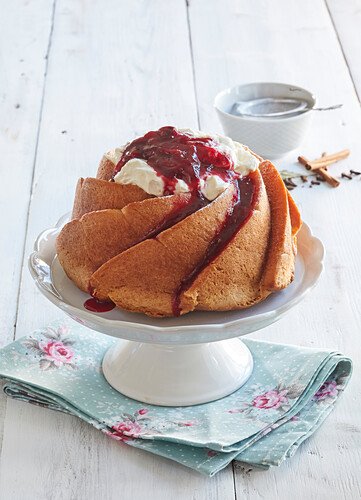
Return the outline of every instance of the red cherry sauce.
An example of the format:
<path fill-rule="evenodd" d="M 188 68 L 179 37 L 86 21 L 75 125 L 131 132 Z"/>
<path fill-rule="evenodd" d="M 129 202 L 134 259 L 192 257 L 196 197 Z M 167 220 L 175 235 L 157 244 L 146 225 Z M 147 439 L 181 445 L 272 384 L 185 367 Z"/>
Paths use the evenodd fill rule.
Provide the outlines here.
<path fill-rule="evenodd" d="M 139 243 L 147 239 L 155 238 L 162 232 L 176 224 L 195 212 L 204 206 L 209 203 L 206 199 L 200 196 L 191 195 L 188 199 L 181 199 L 176 205 L 173 211 L 164 219 L 148 233 L 142 236 L 139 240 L 134 243 L 134 245 Z"/>
<path fill-rule="evenodd" d="M 200 261 L 190 274 L 183 279 L 172 298 L 172 310 L 174 316 L 179 316 L 181 312 L 180 304 L 182 293 L 186 291 L 193 283 L 197 277 L 225 248 L 232 240 L 239 230 L 247 221 L 251 215 L 255 204 L 259 194 L 259 189 L 257 189 L 251 173 L 249 176 L 241 178 L 237 181 L 237 189 L 232 201 L 232 206 L 225 219 L 210 243 L 202 261 Z"/>
<path fill-rule="evenodd" d="M 199 138 L 179 131 L 173 127 L 164 127 L 156 131 L 152 131 L 130 143 L 125 149 L 121 159 L 114 169 L 113 178 L 129 160 L 136 158 L 145 160 L 156 172 L 162 179 L 165 185 L 164 195 L 174 194 L 175 187 L 178 179 L 185 181 L 189 186 L 191 192 L 199 191 L 199 178 L 208 173 L 219 176 L 224 180 L 230 182 L 235 176 L 233 161 L 230 156 L 216 149 L 218 144 L 211 138 Z"/>
<path fill-rule="evenodd" d="M 100 313 L 109 311 L 115 308 L 115 304 L 112 302 L 102 301 L 95 298 L 90 298 L 84 302 L 84 307 L 88 310 L 92 312 L 95 312 Z"/>
<path fill-rule="evenodd" d="M 121 159 L 114 169 L 112 180 L 115 176 L 129 160 L 136 158 L 145 160 L 156 172 L 162 179 L 164 183 L 164 195 L 174 194 L 178 178 L 185 181 L 189 187 L 191 195 L 187 201 L 181 201 L 170 216 L 139 241 L 156 237 L 159 233 L 172 226 L 211 202 L 204 198 L 201 192 L 200 179 L 210 174 L 219 176 L 225 181 L 235 185 L 236 191 L 228 214 L 210 244 L 203 259 L 193 270 L 189 275 L 184 278 L 173 296 L 172 303 L 173 314 L 177 316 L 181 313 L 180 304 L 181 295 L 190 287 L 200 272 L 206 267 L 222 252 L 251 214 L 258 195 L 258 191 L 252 174 L 242 178 L 235 172 L 232 158 L 226 153 L 219 151 L 217 143 L 211 138 L 205 137 L 199 138 L 179 131 L 173 127 L 164 127 L 156 131 L 152 131 L 128 144 L 124 151 Z"/>

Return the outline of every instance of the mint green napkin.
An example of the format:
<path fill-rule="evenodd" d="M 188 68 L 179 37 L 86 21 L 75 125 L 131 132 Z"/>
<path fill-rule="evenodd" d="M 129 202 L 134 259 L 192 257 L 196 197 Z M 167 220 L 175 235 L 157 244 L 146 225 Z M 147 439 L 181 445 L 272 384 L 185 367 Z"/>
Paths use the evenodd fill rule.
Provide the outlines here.
<path fill-rule="evenodd" d="M 317 429 L 330 412 L 349 380 L 353 362 L 340 353 L 324 349 L 314 349 L 243 339 L 254 357 L 254 370 L 248 382 L 233 394 L 215 402 L 189 407 L 163 407 L 148 405 L 128 398 L 112 389 L 102 374 L 101 362 L 107 349 L 118 340 L 92 331 L 77 324 L 58 321 L 47 327 L 36 331 L 31 336 L 22 338 L 0 350 L 0 375 L 4 380 L 4 392 L 11 397 L 77 416 L 118 441 L 171 459 L 211 477 L 234 459 L 264 468 L 280 464 L 284 459 L 293 455 L 301 443 Z"/>

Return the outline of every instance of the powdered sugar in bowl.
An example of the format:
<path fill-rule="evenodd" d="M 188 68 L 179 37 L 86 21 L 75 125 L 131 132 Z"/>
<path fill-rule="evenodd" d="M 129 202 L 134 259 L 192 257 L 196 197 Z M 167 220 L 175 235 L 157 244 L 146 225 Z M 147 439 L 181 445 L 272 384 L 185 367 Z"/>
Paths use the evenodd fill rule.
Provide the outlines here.
<path fill-rule="evenodd" d="M 312 118 L 312 109 L 316 104 L 316 98 L 312 93 L 301 87 L 282 83 L 260 82 L 239 85 L 222 91 L 216 96 L 214 104 L 225 134 L 234 140 L 248 145 L 252 149 L 265 158 L 278 158 L 299 147 L 306 133 Z M 277 115 L 277 109 L 284 109 L 289 108 L 289 114 Z M 271 107 L 275 112 L 263 117 L 262 109 L 268 112 Z M 245 110 L 244 115 L 241 110 Z"/>

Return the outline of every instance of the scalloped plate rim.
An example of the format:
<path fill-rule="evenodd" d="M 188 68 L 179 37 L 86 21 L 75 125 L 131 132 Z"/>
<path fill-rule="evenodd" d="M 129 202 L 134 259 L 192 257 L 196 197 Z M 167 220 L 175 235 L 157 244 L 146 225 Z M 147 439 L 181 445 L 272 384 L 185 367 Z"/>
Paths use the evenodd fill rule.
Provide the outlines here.
<path fill-rule="evenodd" d="M 303 291 L 290 300 L 270 311 L 262 312 L 253 316 L 248 316 L 221 323 L 198 325 L 186 325 L 160 326 L 137 323 L 120 319 L 112 319 L 101 317 L 98 314 L 82 310 L 65 301 L 62 296 L 57 297 L 45 287 L 33 264 L 34 259 L 38 257 L 46 263 L 51 271 L 53 260 L 56 256 L 55 247 L 53 259 L 50 264 L 45 260 L 40 248 L 45 239 L 46 234 L 53 234 L 59 231 L 62 226 L 69 220 L 69 212 L 61 217 L 53 227 L 46 229 L 39 234 L 34 243 L 34 251 L 29 255 L 28 262 L 30 272 L 38 288 L 44 296 L 63 311 L 71 316 L 78 316 L 82 319 L 88 320 L 98 324 L 101 330 L 102 324 L 114 328 L 119 327 L 119 335 L 114 334 L 114 336 L 122 338 L 121 333 L 122 328 L 137 330 L 141 329 L 150 333 L 155 332 L 161 335 L 162 333 L 166 334 L 183 331 L 191 332 L 199 330 L 201 326 L 211 330 L 228 330 L 238 326 L 242 330 L 242 324 L 245 324 L 245 332 L 240 331 L 234 336 L 246 334 L 264 327 L 251 326 L 265 321 L 268 325 L 283 317 L 288 311 L 302 300 L 308 292 L 314 288 L 318 282 L 324 270 L 324 263 L 325 249 L 321 240 L 313 235 L 309 226 L 304 221 L 300 231 L 305 232 L 304 238 L 310 241 L 318 250 L 314 256 L 318 258 L 313 263 L 318 263 L 317 270 L 313 272 L 313 278 Z M 299 243 L 299 249 L 305 246 L 301 240 Z M 212 313 L 211 311 L 205 311 L 206 315 Z M 220 334 L 219 341 L 223 338 Z M 112 333 L 103 332 L 109 335 Z"/>

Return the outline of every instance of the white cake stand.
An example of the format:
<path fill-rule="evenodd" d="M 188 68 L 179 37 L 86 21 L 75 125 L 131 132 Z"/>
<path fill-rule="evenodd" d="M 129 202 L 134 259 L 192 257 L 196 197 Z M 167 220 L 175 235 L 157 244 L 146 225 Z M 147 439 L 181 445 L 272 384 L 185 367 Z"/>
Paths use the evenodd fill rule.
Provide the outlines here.
<path fill-rule="evenodd" d="M 324 248 L 320 240 L 313 236 L 308 226 L 304 223 L 298 237 L 298 250 L 294 282 L 284 290 L 272 294 L 259 304 L 243 310 L 226 312 L 195 312 L 176 318 L 150 318 L 142 314 L 130 313 L 117 308 L 105 313 L 94 313 L 86 310 L 82 304 L 90 297 L 79 290 L 65 274 L 57 258 L 54 242 L 62 227 L 70 218 L 66 214 L 54 227 L 42 232 L 36 240 L 34 252 L 29 256 L 29 266 L 31 274 L 43 295 L 72 318 L 90 328 L 123 340 L 114 344 L 106 353 L 103 362 L 103 372 L 106 379 L 115 389 L 129 397 L 150 404 L 169 406 L 184 406 L 210 402 L 232 393 L 244 384 L 252 373 L 253 361 L 250 351 L 238 337 L 263 328 L 278 320 L 304 297 L 318 281 L 323 269 Z"/>

